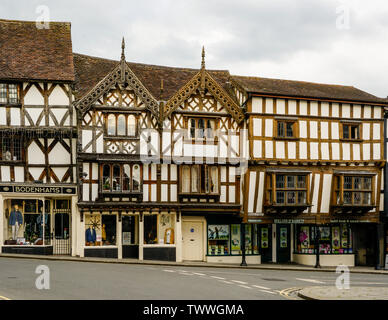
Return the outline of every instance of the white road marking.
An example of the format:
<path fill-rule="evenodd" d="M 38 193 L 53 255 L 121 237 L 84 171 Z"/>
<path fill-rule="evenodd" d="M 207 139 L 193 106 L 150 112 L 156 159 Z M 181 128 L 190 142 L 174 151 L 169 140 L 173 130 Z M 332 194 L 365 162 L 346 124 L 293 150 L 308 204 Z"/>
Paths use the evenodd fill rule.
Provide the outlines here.
<path fill-rule="evenodd" d="M 181 272 L 178 274 L 183 275 L 187 275 L 191 276 L 195 274 L 190 273 L 186 273 L 185 271 L 185 273 Z"/>
<path fill-rule="evenodd" d="M 247 284 L 249 283 L 241 281 L 235 280 L 230 280 L 233 282 L 246 285 Z"/>
<path fill-rule="evenodd" d="M 296 280 L 298 280 L 308 282 L 320 284 L 324 284 L 326 282 L 318 281 L 320 280 L 310 279 L 296 278 Z"/>
<path fill-rule="evenodd" d="M 214 276 L 209 276 L 216 279 L 225 280 L 225 278 Z"/>
<path fill-rule="evenodd" d="M 255 285 L 251 285 L 254 287 L 259 289 L 270 290 L 270 288 L 262 286 Z"/>
<path fill-rule="evenodd" d="M 218 281 L 224 283 L 229 284 L 233 284 L 233 283 L 228 281 L 222 280 L 220 280 Z"/>
<path fill-rule="evenodd" d="M 248 289 L 253 289 L 251 287 L 243 285 L 238 285 L 241 287 Z"/>
<path fill-rule="evenodd" d="M 193 274 L 201 276 L 205 276 L 205 274 L 201 273 L 197 273 L 193 272 Z"/>
<path fill-rule="evenodd" d="M 169 272 L 177 272 L 174 270 L 164 270 L 162 271 Z"/>
<path fill-rule="evenodd" d="M 278 294 L 276 293 L 271 291 L 265 290 L 259 290 L 262 292 L 272 294 Z"/>

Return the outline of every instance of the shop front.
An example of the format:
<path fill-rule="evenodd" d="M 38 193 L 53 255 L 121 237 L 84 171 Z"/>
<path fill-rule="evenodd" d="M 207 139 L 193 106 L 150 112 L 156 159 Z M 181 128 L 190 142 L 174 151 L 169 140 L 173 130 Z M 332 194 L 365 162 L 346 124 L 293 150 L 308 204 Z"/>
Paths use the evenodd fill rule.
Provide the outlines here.
<path fill-rule="evenodd" d="M 118 211 L 102 211 L 93 211 L 84 213 L 83 230 L 84 241 L 81 245 L 83 249 L 83 253 L 85 257 L 95 257 L 127 259 L 176 261 L 176 244 L 177 234 L 176 230 L 178 222 L 176 222 L 176 214 L 171 212 L 129 211 L 120 210 Z"/>
<path fill-rule="evenodd" d="M 72 240 L 73 220 L 72 215 L 76 209 L 75 205 L 76 201 L 76 187 L 45 187 L 17 186 L 13 185 L 11 186 L 1 186 L 0 203 L 0 210 L 1 214 L 0 223 L 1 253 L 6 253 L 50 255 L 72 255 Z M 38 191 L 45 193 L 38 194 Z"/>

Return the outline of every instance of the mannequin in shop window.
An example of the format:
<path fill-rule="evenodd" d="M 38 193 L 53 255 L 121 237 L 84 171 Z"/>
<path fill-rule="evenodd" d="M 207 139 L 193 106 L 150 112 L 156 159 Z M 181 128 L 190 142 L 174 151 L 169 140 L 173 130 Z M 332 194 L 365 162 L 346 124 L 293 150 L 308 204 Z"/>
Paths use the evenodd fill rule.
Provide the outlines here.
<path fill-rule="evenodd" d="M 20 226 L 23 224 L 23 216 L 20 210 L 18 205 L 15 205 L 13 209 L 10 214 L 9 221 L 9 225 L 11 226 L 12 232 L 12 239 L 15 240 L 16 240 Z"/>
<path fill-rule="evenodd" d="M 86 230 L 85 237 L 86 243 L 87 245 L 91 245 L 95 244 L 96 240 L 96 232 L 93 226 L 94 225 L 90 225 L 88 229 Z"/>

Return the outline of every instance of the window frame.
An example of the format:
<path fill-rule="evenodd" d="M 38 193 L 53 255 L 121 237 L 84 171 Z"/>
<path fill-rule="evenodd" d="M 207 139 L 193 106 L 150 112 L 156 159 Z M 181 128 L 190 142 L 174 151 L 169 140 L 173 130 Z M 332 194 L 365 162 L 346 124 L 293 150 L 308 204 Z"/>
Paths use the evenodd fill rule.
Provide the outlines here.
<path fill-rule="evenodd" d="M 125 194 L 137 194 L 142 193 L 142 183 L 143 185 L 142 176 L 142 166 L 137 163 L 111 163 L 113 164 L 101 163 L 100 166 L 100 182 L 99 186 L 102 193 L 107 194 L 112 194 L 116 193 Z M 115 191 L 113 188 L 114 170 L 115 166 L 120 168 L 119 179 L 119 187 Z M 133 175 L 135 166 L 139 166 L 139 185 L 138 190 L 134 190 L 134 182 Z M 125 171 L 124 170 L 125 166 L 129 166 L 130 170 L 130 176 L 128 177 L 129 181 L 129 186 L 128 190 L 123 190 L 124 182 L 125 177 L 124 176 Z M 104 168 L 109 166 L 109 188 L 105 188 L 106 181 L 104 173 Z"/>
<path fill-rule="evenodd" d="M 362 127 L 361 123 L 349 122 L 341 122 L 341 140 L 348 141 L 352 141 L 361 142 L 362 140 Z M 353 127 L 357 127 L 358 131 L 358 137 L 356 138 L 352 138 L 351 135 L 351 128 Z M 349 137 L 345 137 L 344 135 L 345 131 L 345 127 L 349 127 Z"/>
<path fill-rule="evenodd" d="M 1 135 L 0 138 L 0 162 L 23 162 L 25 157 L 25 155 L 24 140 L 22 136 L 13 136 L 13 137 L 5 135 Z M 3 144 L 4 139 L 8 139 L 9 145 L 10 150 L 5 150 L 4 147 L 4 142 Z M 4 154 L 8 151 L 9 151 L 11 155 L 11 159 L 5 159 L 5 155 Z M 19 155 L 19 159 L 14 159 L 15 154 Z M 17 148 L 16 143 L 20 143 L 18 147 Z M 18 152 L 15 151 L 15 149 L 18 149 Z"/>
<path fill-rule="evenodd" d="M 350 174 L 335 174 L 332 194 L 332 200 L 331 202 L 333 206 L 338 206 L 361 207 L 370 207 L 376 205 L 376 200 L 373 196 L 375 191 L 375 180 L 376 178 L 374 174 L 359 174 L 359 175 L 348 173 Z M 345 203 L 344 196 L 345 192 L 351 193 L 351 203 Z M 355 188 L 355 178 L 361 178 L 362 188 Z M 351 178 L 351 189 L 345 187 L 345 178 Z M 356 192 L 362 194 L 361 198 L 360 203 L 355 203 L 355 196 Z M 363 203 L 364 198 L 364 194 L 368 193 L 370 194 L 370 203 Z M 370 184 L 370 189 L 364 188 L 365 178 L 371 179 Z"/>
<path fill-rule="evenodd" d="M 0 83 L 0 105 L 19 105 L 20 103 L 20 85 L 17 83 Z M 15 86 L 16 88 L 16 101 L 11 102 L 10 97 L 10 86 Z M 6 88 L 6 101 L 1 101 L 1 87 L 4 85 Z"/>
<path fill-rule="evenodd" d="M 220 170 L 219 166 L 213 165 L 181 165 L 180 170 L 179 193 L 185 195 L 220 195 Z M 210 192 L 209 178 L 211 177 L 212 168 L 216 168 L 217 172 L 216 191 L 214 192 Z M 189 169 L 189 191 L 183 191 L 184 184 L 185 186 L 183 173 L 186 167 Z M 198 179 L 196 184 L 197 188 L 197 191 L 194 191 L 193 177 L 193 169 L 197 171 L 197 175 Z M 201 181 L 204 179 L 206 181 Z"/>
<path fill-rule="evenodd" d="M 139 134 L 138 122 L 138 118 L 137 114 L 131 113 L 123 114 L 125 113 L 115 113 L 109 112 L 104 115 L 105 126 L 104 127 L 105 133 L 105 137 L 108 138 L 124 138 L 129 139 L 134 138 L 138 138 Z M 114 134 L 110 134 L 109 131 L 109 119 L 112 115 L 114 118 Z M 129 118 L 135 119 L 135 122 L 134 135 L 130 135 Z M 119 119 L 121 118 L 124 117 L 124 134 L 119 134 Z"/>
<path fill-rule="evenodd" d="M 295 140 L 299 139 L 299 124 L 297 119 L 275 119 L 274 132 L 274 138 L 278 140 Z M 292 125 L 293 136 L 287 136 L 287 124 L 288 124 L 291 123 Z M 283 136 L 279 135 L 279 124 L 281 124 L 282 123 L 286 124 L 285 125 L 283 130 L 285 134 Z"/>
<path fill-rule="evenodd" d="M 193 142 L 196 141 L 202 142 L 205 141 L 217 142 L 218 140 L 217 136 L 218 124 L 218 118 L 213 117 L 193 116 L 195 115 L 186 117 L 185 123 L 186 135 L 185 134 L 186 140 Z M 203 120 L 204 126 L 203 133 L 203 137 L 198 136 L 200 131 L 199 128 L 199 122 Z M 209 121 L 214 125 L 212 131 L 208 131 L 209 129 L 208 125 Z M 192 133 L 193 127 L 191 126 L 193 120 L 195 123 L 194 133 L 194 137 L 192 137 Z M 212 132 L 212 136 L 208 136 L 208 132 Z"/>

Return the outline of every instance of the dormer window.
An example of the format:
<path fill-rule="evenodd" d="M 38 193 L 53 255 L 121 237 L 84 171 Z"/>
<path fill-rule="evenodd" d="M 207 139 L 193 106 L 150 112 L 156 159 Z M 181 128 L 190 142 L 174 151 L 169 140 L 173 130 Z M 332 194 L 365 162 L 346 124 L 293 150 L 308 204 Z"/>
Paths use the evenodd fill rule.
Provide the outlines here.
<path fill-rule="evenodd" d="M 17 84 L 8 84 L 0 83 L 0 103 L 7 104 L 16 104 L 19 102 L 18 95 L 18 88 Z"/>
<path fill-rule="evenodd" d="M 137 123 L 136 116 L 131 114 L 127 115 L 121 114 L 109 114 L 106 118 L 106 128 L 108 136 L 122 136 L 135 137 L 137 134 Z"/>

